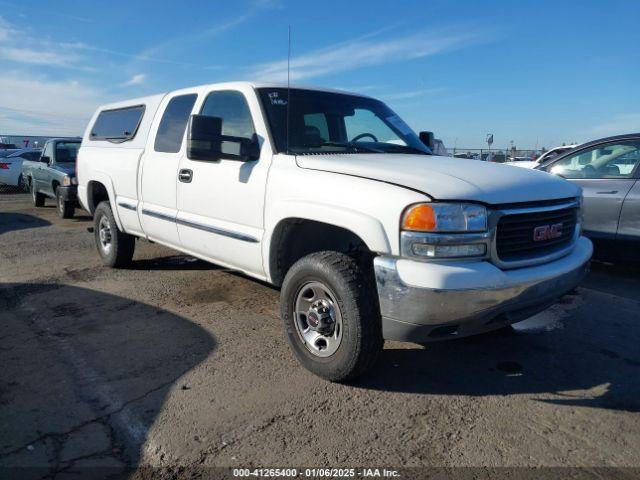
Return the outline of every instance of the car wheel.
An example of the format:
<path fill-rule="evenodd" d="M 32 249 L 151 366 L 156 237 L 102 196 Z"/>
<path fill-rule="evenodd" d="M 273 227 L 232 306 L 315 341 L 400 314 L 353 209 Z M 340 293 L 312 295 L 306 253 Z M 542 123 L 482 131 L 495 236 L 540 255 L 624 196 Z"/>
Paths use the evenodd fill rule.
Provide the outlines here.
<path fill-rule="evenodd" d="M 297 358 L 303 366 L 318 376 L 331 381 L 345 381 L 359 376 L 373 365 L 383 345 L 381 323 L 377 299 L 377 294 L 372 275 L 367 275 L 353 258 L 339 252 L 325 251 L 306 255 L 291 267 L 284 280 L 281 292 L 281 314 L 288 340 Z"/>
<path fill-rule="evenodd" d="M 25 180 L 22 174 L 20 174 L 17 185 L 20 192 L 29 192 L 29 186 L 27 182 Z"/>
<path fill-rule="evenodd" d="M 34 206 L 39 207 L 40 207 L 44 206 L 45 200 L 45 196 L 41 193 L 37 192 L 35 185 L 35 181 L 32 180 L 30 184 L 31 193 Z"/>
<path fill-rule="evenodd" d="M 121 268 L 130 264 L 135 248 L 135 237 L 119 230 L 114 218 L 110 205 L 108 201 L 103 201 L 97 207 L 94 214 L 94 232 L 97 249 L 105 265 L 114 268 Z"/>
<path fill-rule="evenodd" d="M 72 202 L 64 201 L 61 194 L 59 188 L 56 191 L 56 198 L 57 210 L 60 217 L 64 219 L 73 218 L 75 211 L 75 207 Z"/>

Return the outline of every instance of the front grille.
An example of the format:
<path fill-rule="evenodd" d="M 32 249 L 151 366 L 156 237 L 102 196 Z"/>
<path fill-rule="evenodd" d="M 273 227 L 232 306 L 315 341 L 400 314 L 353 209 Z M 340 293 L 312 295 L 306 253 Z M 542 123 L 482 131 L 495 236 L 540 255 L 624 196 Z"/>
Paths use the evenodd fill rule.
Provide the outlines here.
<path fill-rule="evenodd" d="M 499 259 L 506 262 L 533 259 L 554 253 L 564 248 L 572 242 L 578 217 L 578 209 L 573 207 L 558 210 L 506 215 L 502 216 L 498 222 L 496 238 L 496 249 Z M 546 234 L 548 228 L 556 234 Z M 562 224 L 561 229 L 551 227 Z"/>

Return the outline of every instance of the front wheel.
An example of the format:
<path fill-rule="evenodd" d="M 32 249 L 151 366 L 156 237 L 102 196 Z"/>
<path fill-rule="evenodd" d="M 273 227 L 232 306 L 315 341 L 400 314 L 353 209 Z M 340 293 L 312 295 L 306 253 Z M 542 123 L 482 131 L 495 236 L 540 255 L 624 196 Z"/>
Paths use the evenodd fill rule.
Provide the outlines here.
<path fill-rule="evenodd" d="M 108 201 L 104 201 L 99 204 L 94 213 L 94 231 L 95 239 L 98 251 L 105 265 L 114 268 L 121 268 L 127 266 L 131 261 L 135 247 L 135 237 L 119 230 Z"/>
<path fill-rule="evenodd" d="M 359 266 L 353 258 L 338 252 L 326 251 L 311 254 L 302 258 L 291 267 L 284 280 L 281 292 L 281 314 L 288 340 L 296 356 L 303 366 L 318 376 L 331 381 L 343 381 L 355 378 L 372 366 L 382 348 L 383 342 L 376 290 L 372 280 Z"/>
<path fill-rule="evenodd" d="M 19 190 L 24 193 L 29 192 L 29 187 L 28 183 L 25 179 L 21 173 L 18 180 L 18 185 L 17 185 Z"/>
<path fill-rule="evenodd" d="M 59 216 L 64 219 L 73 218 L 75 211 L 75 207 L 73 203 L 68 201 L 64 201 L 64 200 L 59 189 L 57 189 L 56 193 L 56 197 L 57 209 Z"/>
<path fill-rule="evenodd" d="M 30 187 L 32 196 L 32 200 L 35 207 L 40 207 L 44 206 L 45 201 L 45 197 L 44 194 L 37 192 L 35 184 L 35 180 L 32 179 L 30 183 Z"/>

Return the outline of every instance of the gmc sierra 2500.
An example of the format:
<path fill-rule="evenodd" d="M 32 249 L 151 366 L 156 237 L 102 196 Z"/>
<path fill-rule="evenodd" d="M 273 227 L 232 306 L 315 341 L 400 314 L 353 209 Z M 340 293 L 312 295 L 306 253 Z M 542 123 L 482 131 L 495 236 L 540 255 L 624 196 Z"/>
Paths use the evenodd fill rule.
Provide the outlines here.
<path fill-rule="evenodd" d="M 371 366 L 386 339 L 418 342 L 454 338 L 500 328 L 539 312 L 578 284 L 586 272 L 592 252 L 591 241 L 581 236 L 581 189 L 547 173 L 482 162 L 434 156 L 429 147 L 431 135 L 417 135 L 386 104 L 369 97 L 336 91 L 247 83 L 228 83 L 201 86 L 99 107 L 90 122 L 83 139 L 78 162 L 78 196 L 83 206 L 94 215 L 96 247 L 106 265 L 122 267 L 132 259 L 136 237 L 146 238 L 281 287 L 281 314 L 290 346 L 304 367 L 329 380 L 340 381 L 355 377 Z"/>

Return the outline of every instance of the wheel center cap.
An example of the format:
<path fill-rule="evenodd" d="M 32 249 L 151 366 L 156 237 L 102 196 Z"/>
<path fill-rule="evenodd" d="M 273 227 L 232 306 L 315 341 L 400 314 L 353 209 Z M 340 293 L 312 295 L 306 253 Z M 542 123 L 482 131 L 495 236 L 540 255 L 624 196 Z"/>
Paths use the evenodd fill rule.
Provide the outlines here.
<path fill-rule="evenodd" d="M 324 335 L 330 335 L 334 329 L 335 322 L 332 316 L 330 304 L 324 300 L 318 300 L 312 304 L 307 313 L 307 322 L 310 328 Z"/>

